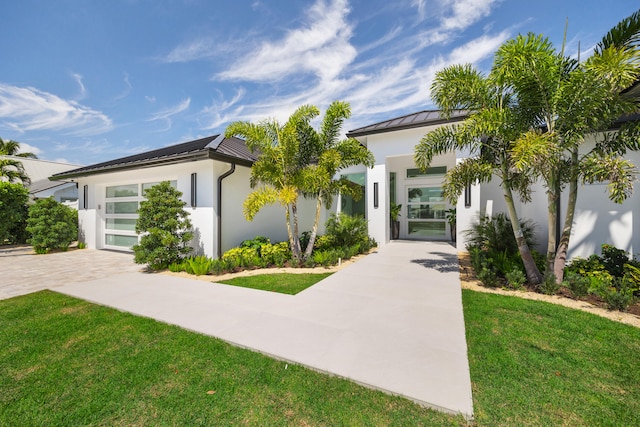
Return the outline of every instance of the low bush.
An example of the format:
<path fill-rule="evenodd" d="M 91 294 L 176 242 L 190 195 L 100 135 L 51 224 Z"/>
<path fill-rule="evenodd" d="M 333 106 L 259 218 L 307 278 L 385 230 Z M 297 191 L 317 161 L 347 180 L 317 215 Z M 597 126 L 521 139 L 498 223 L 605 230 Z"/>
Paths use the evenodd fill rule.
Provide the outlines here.
<path fill-rule="evenodd" d="M 28 237 L 26 230 L 28 214 L 29 211 L 27 206 L 29 190 L 21 184 L 7 182 L 0 180 L 0 244 L 8 243 L 10 244 L 25 243 Z"/>
<path fill-rule="evenodd" d="M 556 276 L 552 273 L 548 273 L 550 274 L 546 274 L 542 281 L 538 286 L 540 292 L 546 295 L 556 295 L 560 289 L 561 285 L 556 282 Z"/>
<path fill-rule="evenodd" d="M 497 287 L 499 284 L 498 278 L 495 272 L 485 265 L 477 274 L 478 278 L 484 285 L 488 287 L 493 288 Z"/>
<path fill-rule="evenodd" d="M 513 268 L 508 272 L 507 272 L 505 276 L 507 281 L 507 286 L 512 289 L 517 290 L 522 289 L 524 285 L 527 281 L 526 276 L 520 268 Z"/>
<path fill-rule="evenodd" d="M 205 256 L 198 256 L 194 257 L 190 257 L 185 260 L 189 267 L 189 273 L 199 276 L 209 274 L 212 264 L 213 260 Z"/>
<path fill-rule="evenodd" d="M 575 298 L 581 298 L 587 296 L 589 292 L 591 282 L 589 278 L 582 276 L 577 273 L 573 272 L 569 272 L 565 274 L 564 279 L 563 285 L 569 289 L 572 293 Z"/>
<path fill-rule="evenodd" d="M 610 310 L 625 311 L 634 301 L 634 289 L 633 284 L 628 278 L 615 278 L 611 280 L 602 280 L 596 285 L 592 291 L 604 301 Z"/>
<path fill-rule="evenodd" d="M 70 244 L 77 239 L 78 233 L 78 216 L 77 211 L 56 201 L 51 197 L 38 200 L 29 207 L 29 216 L 27 220 L 27 230 L 31 236 L 29 243 L 33 246 L 36 253 L 41 254 L 46 253 L 53 249 L 67 250 Z"/>
<path fill-rule="evenodd" d="M 174 262 L 170 264 L 169 265 L 168 267 L 169 271 L 174 272 L 181 272 L 186 271 L 186 269 L 184 264 L 185 263 L 181 261 L 179 262 Z"/>

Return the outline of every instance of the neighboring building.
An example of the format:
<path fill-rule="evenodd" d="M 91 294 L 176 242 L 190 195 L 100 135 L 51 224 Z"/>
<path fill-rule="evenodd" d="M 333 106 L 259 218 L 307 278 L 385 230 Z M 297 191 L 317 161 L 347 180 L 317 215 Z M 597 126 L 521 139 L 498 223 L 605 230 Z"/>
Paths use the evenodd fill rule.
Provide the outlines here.
<path fill-rule="evenodd" d="M 446 210 L 453 207 L 457 208 L 457 249 L 465 251 L 465 232 L 480 214 L 506 212 L 503 193 L 497 181 L 468 187 L 455 206 L 450 206 L 442 196 L 442 180 L 445 173 L 459 161 L 470 155 L 465 152 L 453 152 L 434 158 L 430 168 L 423 173 L 416 167 L 413 159 L 415 147 L 426 133 L 442 125 L 459 122 L 465 119 L 469 113 L 457 110 L 449 119 L 444 119 L 439 112 L 431 110 L 411 114 L 352 130 L 347 135 L 355 138 L 368 147 L 375 157 L 375 166 L 371 169 L 355 167 L 343 172 L 364 181 L 366 190 L 365 209 L 369 224 L 369 231 L 379 244 L 384 244 L 390 240 L 389 208 L 391 201 L 402 205 L 400 220 L 400 238 L 422 240 L 450 240 L 445 214 Z M 575 219 L 568 256 L 586 256 L 599 252 L 601 243 L 609 243 L 632 253 L 640 250 L 640 195 L 636 192 L 621 205 L 608 200 L 606 183 L 580 186 Z M 540 184 L 534 190 L 532 202 L 526 204 L 516 201 L 519 216 L 535 221 L 538 249 L 545 252 L 547 240 L 547 200 L 544 188 Z M 628 158 L 640 166 L 640 152 L 631 152 Z M 591 137 L 584 142 L 584 149 L 590 149 L 596 140 Z M 566 209 L 566 198 L 562 203 L 562 210 Z"/>
<path fill-rule="evenodd" d="M 77 165 L 16 156 L 0 156 L 0 157 L 10 159 L 21 162 L 26 174 L 32 182 L 28 185 L 29 191 L 30 199 L 34 200 L 53 196 L 56 201 L 64 203 L 74 207 L 78 197 L 78 192 L 76 183 L 70 182 L 64 182 L 50 181 L 49 176 L 80 167 L 82 165 Z"/>
<path fill-rule="evenodd" d="M 243 203 L 250 191 L 250 167 L 256 159 L 242 140 L 216 135 L 122 158 L 54 174 L 51 179 L 77 182 L 79 190 L 79 222 L 81 238 L 89 248 L 102 249 L 128 250 L 139 241 L 135 230 L 137 210 L 145 189 L 159 182 L 168 180 L 183 194 L 194 230 L 194 240 L 192 244 L 198 253 L 217 258 L 225 251 L 240 244 L 244 240 L 253 238 L 258 235 L 269 237 L 273 242 L 287 240 L 287 234 L 282 206 L 276 205 L 266 207 L 258 213 L 252 222 L 246 221 L 243 214 Z M 311 230 L 316 202 L 301 200 L 299 208 L 301 222 L 300 231 Z M 327 220 L 325 211 L 321 222 Z"/>

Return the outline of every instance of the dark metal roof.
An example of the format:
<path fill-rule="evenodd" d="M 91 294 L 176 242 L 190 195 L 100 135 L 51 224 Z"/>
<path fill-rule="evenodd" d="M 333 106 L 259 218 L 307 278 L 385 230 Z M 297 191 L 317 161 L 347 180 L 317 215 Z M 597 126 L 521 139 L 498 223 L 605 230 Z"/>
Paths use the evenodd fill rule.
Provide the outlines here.
<path fill-rule="evenodd" d="M 176 163 L 205 159 L 211 159 L 234 163 L 245 166 L 251 166 L 258 157 L 250 151 L 243 140 L 233 137 L 227 138 L 222 135 L 215 135 L 196 140 L 182 143 L 134 155 L 54 174 L 50 179 L 58 180 L 109 172 Z"/>
<path fill-rule="evenodd" d="M 467 110 L 454 110 L 449 117 L 445 117 L 440 110 L 425 110 L 419 112 L 391 119 L 356 129 L 348 132 L 346 136 L 355 138 L 368 135 L 390 132 L 400 130 L 422 127 L 432 125 L 461 121 L 467 118 L 470 112 Z"/>

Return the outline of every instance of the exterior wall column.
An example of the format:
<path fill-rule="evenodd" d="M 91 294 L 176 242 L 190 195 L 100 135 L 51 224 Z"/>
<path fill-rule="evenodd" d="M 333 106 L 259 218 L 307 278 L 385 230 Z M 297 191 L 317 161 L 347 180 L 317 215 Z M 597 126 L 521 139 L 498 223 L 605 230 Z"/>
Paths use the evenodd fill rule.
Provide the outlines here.
<path fill-rule="evenodd" d="M 470 186 L 462 193 L 457 202 L 456 207 L 456 247 L 459 252 L 466 252 L 466 247 L 465 232 L 471 228 L 472 223 L 478 220 L 481 210 L 481 184 L 475 184 Z M 469 157 L 469 152 L 456 150 L 456 165 Z"/>
<path fill-rule="evenodd" d="M 383 246 L 389 242 L 389 205 L 388 176 L 386 163 L 376 164 L 372 169 L 367 169 L 366 180 L 366 200 L 369 234 L 376 241 L 379 246 Z M 377 183 L 378 190 L 378 208 L 374 207 L 374 184 Z"/>

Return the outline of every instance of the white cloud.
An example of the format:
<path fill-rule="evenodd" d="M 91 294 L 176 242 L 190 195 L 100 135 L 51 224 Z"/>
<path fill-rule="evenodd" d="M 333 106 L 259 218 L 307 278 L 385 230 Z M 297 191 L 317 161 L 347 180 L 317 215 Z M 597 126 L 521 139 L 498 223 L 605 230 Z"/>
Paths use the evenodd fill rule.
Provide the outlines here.
<path fill-rule="evenodd" d="M 418 11 L 418 16 L 419 20 L 423 20 L 425 16 L 426 2 L 426 0 L 413 0 L 412 5 L 416 7 Z"/>
<path fill-rule="evenodd" d="M 83 76 L 77 73 L 72 73 L 73 78 L 79 86 L 80 92 L 76 98 L 79 101 L 86 98 L 87 92 L 82 80 Z"/>
<path fill-rule="evenodd" d="M 72 100 L 65 100 L 55 95 L 30 87 L 18 87 L 0 83 L 0 127 L 8 128 L 20 132 L 40 130 L 54 130 L 75 135 L 94 135 L 109 131 L 113 127 L 111 119 L 103 113 L 82 105 Z"/>
<path fill-rule="evenodd" d="M 130 93 L 133 88 L 132 84 L 130 82 L 128 73 L 124 73 L 123 81 L 126 87 L 125 88 L 122 93 L 116 96 L 115 100 L 120 100 L 126 98 Z"/>
<path fill-rule="evenodd" d="M 442 28 L 446 30 L 458 30 L 467 28 L 472 25 L 480 19 L 489 15 L 493 6 L 501 0 L 455 0 L 451 1 L 447 0 L 446 3 L 450 11 L 441 21 Z"/>
<path fill-rule="evenodd" d="M 19 153 L 32 153 L 38 156 L 42 154 L 42 150 L 39 148 L 35 146 L 28 144 L 29 143 L 20 142 L 20 146 Z"/>
<path fill-rule="evenodd" d="M 191 100 L 190 98 L 186 98 L 176 105 L 174 106 L 158 112 L 152 115 L 147 121 L 165 121 L 165 128 L 161 129 L 161 131 L 165 131 L 170 129 L 172 125 L 172 117 L 176 115 L 181 113 L 189 108 Z"/>
<path fill-rule="evenodd" d="M 147 120 L 152 121 L 158 120 L 167 119 L 188 109 L 190 104 L 190 98 L 186 98 L 178 104 L 174 106 L 156 113 L 152 117 Z"/>
<path fill-rule="evenodd" d="M 163 58 L 161 58 L 161 61 L 171 63 L 175 63 L 188 62 L 213 57 L 219 48 L 219 41 L 218 43 L 212 38 L 205 37 L 194 40 L 176 47 L 167 55 Z"/>
<path fill-rule="evenodd" d="M 223 80 L 240 80 L 260 82 L 271 82 L 280 80 L 290 75 L 313 74 L 322 80 L 329 80 L 340 75 L 355 58 L 357 54 L 356 49 L 348 42 L 352 35 L 352 27 L 346 20 L 349 10 L 347 0 L 317 0 L 307 13 L 307 22 L 302 27 L 288 31 L 281 40 L 263 42 L 254 50 L 238 58 L 224 71 L 218 73 L 216 77 Z"/>

